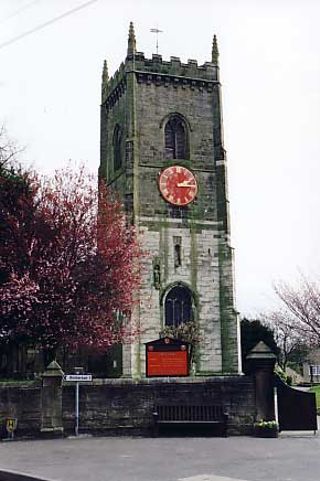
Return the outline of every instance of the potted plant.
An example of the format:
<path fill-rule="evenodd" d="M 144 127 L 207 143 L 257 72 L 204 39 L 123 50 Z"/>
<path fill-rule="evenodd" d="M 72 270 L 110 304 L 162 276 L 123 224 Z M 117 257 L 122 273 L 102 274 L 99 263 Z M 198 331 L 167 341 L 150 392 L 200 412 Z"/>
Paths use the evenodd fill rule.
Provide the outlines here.
<path fill-rule="evenodd" d="M 254 435 L 257 437 L 271 438 L 275 438 L 278 437 L 278 423 L 274 420 L 263 420 L 263 419 L 254 423 L 253 427 Z"/>

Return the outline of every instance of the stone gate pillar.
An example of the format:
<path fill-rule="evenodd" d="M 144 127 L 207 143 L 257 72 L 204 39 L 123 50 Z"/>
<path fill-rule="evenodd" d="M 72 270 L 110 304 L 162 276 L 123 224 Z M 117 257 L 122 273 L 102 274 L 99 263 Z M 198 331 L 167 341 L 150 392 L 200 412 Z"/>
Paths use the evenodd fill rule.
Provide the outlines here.
<path fill-rule="evenodd" d="M 276 360 L 276 356 L 270 348 L 261 340 L 249 353 L 246 358 L 248 365 L 248 370 L 251 375 L 253 375 L 255 382 L 256 416 L 257 421 L 262 420 L 275 420 L 275 408 L 273 378 L 274 368 Z"/>
<path fill-rule="evenodd" d="M 41 409 L 41 425 L 40 430 L 42 435 L 50 437 L 58 437 L 63 435 L 62 408 L 62 381 L 64 373 L 59 365 L 56 361 L 52 361 L 48 366 L 46 370 L 42 375 Z"/>

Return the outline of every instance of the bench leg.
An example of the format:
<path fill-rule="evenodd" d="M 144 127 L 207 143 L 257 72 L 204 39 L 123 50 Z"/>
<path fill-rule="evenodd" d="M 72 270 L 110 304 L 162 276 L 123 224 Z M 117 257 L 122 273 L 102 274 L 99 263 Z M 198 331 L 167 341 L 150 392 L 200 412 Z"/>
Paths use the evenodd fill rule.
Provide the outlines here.
<path fill-rule="evenodd" d="M 157 422 L 158 418 L 158 414 L 156 413 L 154 413 L 153 416 L 153 430 L 152 428 L 153 437 L 158 437 L 159 435 L 159 424 Z"/>

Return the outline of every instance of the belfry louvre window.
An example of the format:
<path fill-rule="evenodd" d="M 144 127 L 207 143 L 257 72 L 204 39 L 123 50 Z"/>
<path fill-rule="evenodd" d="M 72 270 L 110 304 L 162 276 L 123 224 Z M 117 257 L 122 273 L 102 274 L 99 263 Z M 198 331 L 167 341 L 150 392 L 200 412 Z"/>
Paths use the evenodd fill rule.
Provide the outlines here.
<path fill-rule="evenodd" d="M 121 129 L 118 123 L 115 127 L 113 137 L 113 144 L 114 164 L 114 171 L 116 171 L 122 166 L 121 145 Z"/>
<path fill-rule="evenodd" d="M 183 286 L 174 286 L 168 293 L 165 300 L 165 323 L 167 326 L 171 326 L 178 327 L 181 323 L 185 323 L 189 321 L 193 321 L 192 295 L 189 289 Z"/>
<path fill-rule="evenodd" d="M 166 159 L 188 159 L 188 148 L 187 133 L 185 124 L 182 119 L 178 116 L 172 116 L 168 121 L 165 126 L 165 143 Z"/>

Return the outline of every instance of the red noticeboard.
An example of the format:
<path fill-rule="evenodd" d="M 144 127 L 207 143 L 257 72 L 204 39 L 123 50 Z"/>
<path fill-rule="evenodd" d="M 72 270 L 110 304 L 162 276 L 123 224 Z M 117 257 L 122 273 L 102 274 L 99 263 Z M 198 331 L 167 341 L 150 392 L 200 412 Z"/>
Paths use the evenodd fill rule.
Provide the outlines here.
<path fill-rule="evenodd" d="M 153 341 L 146 344 L 146 373 L 147 377 L 176 376 L 189 376 L 188 361 L 189 344 L 183 341 L 167 338 L 166 338 Z"/>

